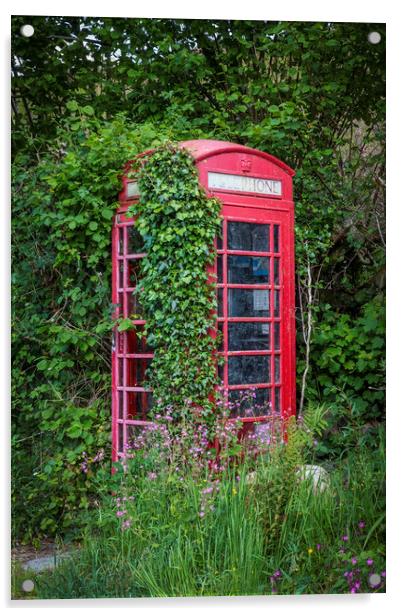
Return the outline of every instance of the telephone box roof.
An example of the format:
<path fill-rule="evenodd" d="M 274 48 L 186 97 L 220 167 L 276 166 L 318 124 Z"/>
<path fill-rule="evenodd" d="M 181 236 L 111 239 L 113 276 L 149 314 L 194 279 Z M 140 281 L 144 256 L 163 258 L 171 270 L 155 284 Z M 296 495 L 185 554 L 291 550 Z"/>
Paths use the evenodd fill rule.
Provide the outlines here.
<path fill-rule="evenodd" d="M 199 139 L 201 140 L 189 140 L 180 142 L 179 146 L 190 151 L 196 162 L 200 161 L 211 156 L 218 154 L 234 152 L 243 152 L 244 154 L 255 155 L 266 159 L 281 168 L 292 177 L 295 175 L 295 171 L 282 161 L 272 155 L 259 150 L 242 145 L 230 142 L 214 140 Z"/>

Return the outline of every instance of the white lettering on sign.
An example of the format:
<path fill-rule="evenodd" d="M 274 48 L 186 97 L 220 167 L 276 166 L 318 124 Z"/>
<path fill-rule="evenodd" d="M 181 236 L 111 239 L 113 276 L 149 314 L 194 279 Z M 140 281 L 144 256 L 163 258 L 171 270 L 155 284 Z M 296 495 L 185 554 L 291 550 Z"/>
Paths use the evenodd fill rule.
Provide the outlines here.
<path fill-rule="evenodd" d="M 139 197 L 139 190 L 138 183 L 134 181 L 127 183 L 127 198 Z"/>
<path fill-rule="evenodd" d="M 213 172 L 208 172 L 208 187 L 214 189 L 218 189 L 230 191 L 247 192 L 275 196 L 282 196 L 282 182 L 278 180 L 229 174 Z"/>

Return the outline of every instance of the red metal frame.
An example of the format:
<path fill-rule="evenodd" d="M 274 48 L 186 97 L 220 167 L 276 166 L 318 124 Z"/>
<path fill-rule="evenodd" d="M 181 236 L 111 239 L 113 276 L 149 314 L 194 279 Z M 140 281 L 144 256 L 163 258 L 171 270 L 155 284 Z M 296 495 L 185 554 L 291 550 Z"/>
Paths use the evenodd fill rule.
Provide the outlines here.
<path fill-rule="evenodd" d="M 222 203 L 223 237 L 217 251 L 218 258 L 210 272 L 217 275 L 218 259 L 222 259 L 222 280 L 217 283 L 217 289 L 223 289 L 223 315 L 217 315 L 217 324 L 221 324 L 223 332 L 223 349 L 218 353 L 226 359 L 220 388 L 227 399 L 232 391 L 253 389 L 271 392 L 272 411 L 256 417 L 240 417 L 245 427 L 251 423 L 265 421 L 278 414 L 285 420 L 296 412 L 295 393 L 295 321 L 294 254 L 294 206 L 292 198 L 292 178 L 295 172 L 281 161 L 270 155 L 244 146 L 220 141 L 199 140 L 182 142 L 181 146 L 192 153 L 199 172 L 200 183 L 209 195 L 218 197 Z M 132 331 L 120 333 L 115 329 L 112 353 L 112 437 L 114 462 L 124 451 L 124 445 L 129 440 L 131 431 L 149 423 L 146 413 L 146 406 L 150 395 L 141 384 L 144 377 L 145 361 L 152 359 L 153 353 L 138 348 L 138 339 Z M 123 189 L 119 196 L 120 207 L 114 221 L 112 236 L 112 301 L 116 305 L 115 316 L 129 317 L 129 303 L 134 287 L 130 286 L 129 275 L 133 264 L 145 254 L 128 252 L 128 228 L 134 225 L 134 220 L 124 215 L 135 198 L 127 198 L 129 179 L 123 176 Z M 281 182 L 282 194 L 269 196 L 249 192 L 208 189 L 208 172 L 257 177 Z M 231 289 L 266 290 L 269 295 L 269 314 L 262 317 L 250 316 L 235 317 L 228 314 L 228 293 Z M 228 225 L 233 222 L 267 225 L 268 249 L 265 253 L 249 250 L 233 250 L 228 247 Z M 261 349 L 229 350 L 228 328 L 231 323 L 263 323 L 267 325 L 268 348 Z M 228 282 L 228 259 L 235 256 L 268 259 L 267 281 L 250 284 Z M 229 383 L 229 361 L 235 357 L 266 357 L 269 377 L 254 383 Z M 274 228 L 279 230 L 279 246 L 274 246 Z M 275 296 L 279 298 L 279 312 L 274 312 Z M 132 322 L 140 327 L 145 321 L 135 318 Z M 279 279 L 274 279 L 274 268 L 278 267 Z M 279 380 L 274 376 L 279 369 Z M 131 167 L 127 162 L 126 171 Z"/>

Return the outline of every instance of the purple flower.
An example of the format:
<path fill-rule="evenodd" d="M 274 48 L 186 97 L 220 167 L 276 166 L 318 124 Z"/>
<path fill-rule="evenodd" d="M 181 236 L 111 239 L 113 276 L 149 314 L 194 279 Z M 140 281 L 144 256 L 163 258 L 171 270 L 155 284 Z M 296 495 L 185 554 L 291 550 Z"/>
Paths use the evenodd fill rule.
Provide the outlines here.
<path fill-rule="evenodd" d="M 357 558 L 355 557 L 354 556 L 351 560 L 351 562 L 353 565 L 357 564 Z"/>
<path fill-rule="evenodd" d="M 128 529 L 131 525 L 131 520 L 129 519 L 127 519 L 122 522 L 122 530 Z"/>
<path fill-rule="evenodd" d="M 386 576 L 386 571 L 385 570 L 381 572 L 381 577 L 385 578 Z"/>
<path fill-rule="evenodd" d="M 321 547 L 321 544 L 317 544 L 316 547 L 317 551 L 320 551 Z"/>
<path fill-rule="evenodd" d="M 359 520 L 358 527 L 361 529 L 365 528 L 365 524 L 366 525 L 364 521 L 362 519 L 360 522 Z"/>
<path fill-rule="evenodd" d="M 125 511 L 117 511 L 116 514 L 117 517 L 121 517 L 125 515 L 128 512 L 124 510 Z"/>
<path fill-rule="evenodd" d="M 374 563 L 373 559 L 369 558 L 366 562 L 368 566 L 369 566 L 373 565 L 373 561 Z"/>
<path fill-rule="evenodd" d="M 342 541 L 347 542 L 348 542 L 349 538 L 348 535 L 344 535 L 343 537 L 342 535 Z"/>
<path fill-rule="evenodd" d="M 273 575 L 275 577 L 273 578 L 277 578 L 281 577 L 282 574 L 280 570 L 276 570 L 278 571 L 275 571 Z"/>

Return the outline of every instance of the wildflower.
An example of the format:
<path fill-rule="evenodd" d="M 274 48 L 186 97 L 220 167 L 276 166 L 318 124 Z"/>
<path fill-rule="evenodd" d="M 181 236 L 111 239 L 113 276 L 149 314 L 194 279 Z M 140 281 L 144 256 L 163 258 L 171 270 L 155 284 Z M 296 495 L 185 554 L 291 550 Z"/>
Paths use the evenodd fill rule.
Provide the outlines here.
<path fill-rule="evenodd" d="M 274 578 L 278 578 L 282 576 L 282 574 L 281 570 L 278 569 L 273 575 L 274 575 Z"/>
<path fill-rule="evenodd" d="M 232 494 L 235 495 L 237 494 L 237 491 L 234 487 L 232 490 Z"/>
<path fill-rule="evenodd" d="M 357 564 L 357 559 L 356 557 L 352 557 L 351 562 L 353 565 Z"/>
<path fill-rule="evenodd" d="M 368 566 L 369 566 L 373 565 L 373 561 L 374 563 L 373 559 L 369 558 L 366 562 Z"/>
<path fill-rule="evenodd" d="M 307 551 L 310 556 L 313 552 L 313 548 L 309 547 Z"/>
<path fill-rule="evenodd" d="M 202 509 L 199 513 L 199 517 L 202 518 L 205 516 L 205 513 Z"/>
<path fill-rule="evenodd" d="M 381 572 L 381 577 L 385 578 L 386 576 L 386 571 L 385 570 Z"/>
<path fill-rule="evenodd" d="M 364 529 L 365 527 L 365 523 L 362 519 L 360 522 L 359 520 L 358 526 L 360 529 Z"/>
<path fill-rule="evenodd" d="M 116 512 L 116 516 L 119 517 L 125 516 L 124 515 L 128 512 L 125 510 L 120 510 Z"/>
<path fill-rule="evenodd" d="M 147 479 L 153 480 L 157 478 L 157 474 L 154 472 L 150 472 L 151 473 L 148 473 L 147 477 L 149 478 Z"/>
<path fill-rule="evenodd" d="M 344 535 L 343 537 L 342 535 L 342 541 L 347 542 L 348 542 L 349 538 L 348 535 Z"/>
<path fill-rule="evenodd" d="M 131 520 L 129 519 L 127 519 L 122 522 L 122 530 L 128 529 L 131 525 Z"/>
<path fill-rule="evenodd" d="M 317 544 L 316 547 L 317 551 L 320 551 L 321 547 L 321 544 Z"/>

